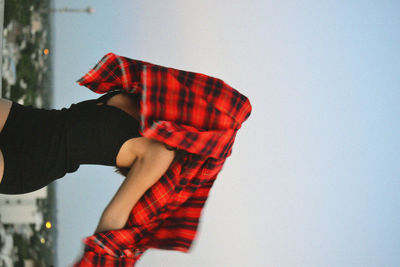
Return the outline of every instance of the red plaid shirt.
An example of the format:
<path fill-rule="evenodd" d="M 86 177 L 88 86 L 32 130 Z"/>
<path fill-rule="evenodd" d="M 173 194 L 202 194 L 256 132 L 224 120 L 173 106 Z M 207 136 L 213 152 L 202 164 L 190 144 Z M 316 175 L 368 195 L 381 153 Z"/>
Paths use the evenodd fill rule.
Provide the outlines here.
<path fill-rule="evenodd" d="M 236 134 L 245 120 L 251 115 L 251 104 L 246 97 L 219 79 L 202 74 L 170 68 L 124 57 L 109 53 L 102 58 L 78 83 L 97 93 L 103 93 L 120 88 L 129 93 L 139 94 L 141 101 L 140 115 L 141 135 L 151 139 L 155 139 L 168 145 L 189 152 L 185 157 L 171 165 L 164 175 L 150 188 L 143 195 L 133 208 L 124 229 L 97 233 L 84 239 L 85 249 L 83 257 L 73 266 L 133 266 L 146 249 L 155 248 L 188 252 L 196 235 L 201 213 L 211 188 L 226 159 L 231 153 Z"/>

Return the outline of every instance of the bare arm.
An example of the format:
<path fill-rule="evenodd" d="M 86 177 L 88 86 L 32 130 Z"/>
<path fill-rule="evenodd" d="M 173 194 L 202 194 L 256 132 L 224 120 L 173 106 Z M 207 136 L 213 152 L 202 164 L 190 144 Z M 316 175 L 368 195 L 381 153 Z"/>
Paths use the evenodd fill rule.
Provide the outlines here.
<path fill-rule="evenodd" d="M 151 141 L 148 146 L 145 153 L 140 158 L 139 156 L 131 168 L 126 178 L 111 201 L 103 212 L 95 233 L 111 230 L 121 229 L 125 226 L 130 212 L 136 203 L 147 190 L 149 188 L 158 181 L 167 170 L 174 159 L 175 152 L 167 149 L 164 144 L 156 141 Z"/>

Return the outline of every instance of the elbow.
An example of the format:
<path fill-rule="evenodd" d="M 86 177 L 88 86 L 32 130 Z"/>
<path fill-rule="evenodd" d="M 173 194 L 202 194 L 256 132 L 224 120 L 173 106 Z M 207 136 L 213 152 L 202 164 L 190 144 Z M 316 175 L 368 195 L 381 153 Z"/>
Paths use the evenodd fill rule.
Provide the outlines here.
<path fill-rule="evenodd" d="M 123 229 L 125 226 L 128 218 L 124 218 L 117 214 L 113 214 L 113 213 L 106 209 L 103 213 L 101 217 L 101 222 L 100 220 L 99 228 L 100 232 L 106 231 Z"/>

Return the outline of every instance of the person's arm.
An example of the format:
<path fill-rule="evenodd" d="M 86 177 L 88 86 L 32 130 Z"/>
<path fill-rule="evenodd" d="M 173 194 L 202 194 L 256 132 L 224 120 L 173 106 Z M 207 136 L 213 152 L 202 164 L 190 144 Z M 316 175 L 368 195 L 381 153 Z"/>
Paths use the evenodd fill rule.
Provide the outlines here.
<path fill-rule="evenodd" d="M 127 176 L 115 195 L 103 212 L 95 233 L 111 230 L 120 229 L 124 227 L 132 209 L 136 203 L 146 191 L 149 188 L 158 181 L 167 170 L 174 159 L 175 152 L 167 149 L 164 144 L 156 141 L 149 142 L 149 144 L 144 154 L 140 157 L 138 157 L 128 173 Z"/>

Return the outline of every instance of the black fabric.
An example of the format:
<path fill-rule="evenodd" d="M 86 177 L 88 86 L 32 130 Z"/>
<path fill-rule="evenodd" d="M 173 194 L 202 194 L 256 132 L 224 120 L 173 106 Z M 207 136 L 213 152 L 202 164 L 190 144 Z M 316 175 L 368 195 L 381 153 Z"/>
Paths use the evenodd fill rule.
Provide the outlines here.
<path fill-rule="evenodd" d="M 35 191 L 64 176 L 77 170 L 81 164 L 95 164 L 111 166 L 116 166 L 116 157 L 123 143 L 130 138 L 140 137 L 139 129 L 140 125 L 138 121 L 126 112 L 116 107 L 105 104 L 108 99 L 122 91 L 115 91 L 92 100 L 83 101 L 72 105 L 68 108 L 56 109 L 39 109 L 32 106 L 26 106 L 13 102 L 8 118 L 0 135 L 0 148 L 3 153 L 5 162 L 3 179 L 0 185 L 0 193 L 11 194 L 20 194 Z"/>

